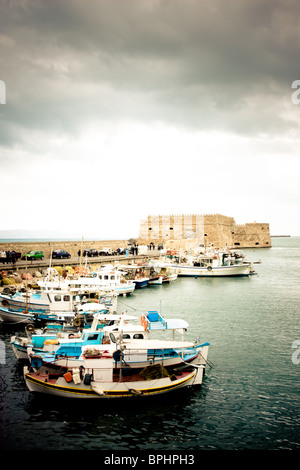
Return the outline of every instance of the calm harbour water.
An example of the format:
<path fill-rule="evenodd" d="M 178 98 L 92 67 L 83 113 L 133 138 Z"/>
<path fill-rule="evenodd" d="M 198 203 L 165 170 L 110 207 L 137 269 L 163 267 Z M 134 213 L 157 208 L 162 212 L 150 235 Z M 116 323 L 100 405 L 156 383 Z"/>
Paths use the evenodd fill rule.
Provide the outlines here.
<path fill-rule="evenodd" d="M 186 319 L 190 326 L 186 338 L 194 339 L 200 334 L 202 340 L 211 342 L 208 359 L 213 365 L 207 372 L 201 389 L 188 389 L 160 398 L 120 402 L 106 401 L 79 402 L 34 395 L 27 391 L 22 374 L 22 365 L 16 361 L 9 343 L 12 335 L 24 329 L 0 324 L 0 340 L 5 343 L 5 360 L 0 366 L 0 448 L 8 450 L 103 450 L 109 452 L 169 451 L 232 450 L 300 450 L 300 420 L 299 379 L 300 365 L 293 361 L 293 341 L 300 340 L 299 319 L 300 295 L 300 237 L 272 238 L 272 249 L 243 250 L 249 260 L 263 262 L 254 266 L 258 274 L 248 278 L 208 279 L 180 278 L 168 285 L 150 287 L 136 291 L 132 296 L 118 299 L 118 310 L 138 315 L 143 311 L 158 309 L 165 317 Z"/>

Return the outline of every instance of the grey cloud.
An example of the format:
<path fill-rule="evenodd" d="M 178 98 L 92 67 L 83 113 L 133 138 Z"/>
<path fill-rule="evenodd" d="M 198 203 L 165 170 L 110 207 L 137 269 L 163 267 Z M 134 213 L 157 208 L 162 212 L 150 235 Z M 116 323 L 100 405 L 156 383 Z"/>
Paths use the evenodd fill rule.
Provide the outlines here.
<path fill-rule="evenodd" d="M 159 1 L 141 0 L 104 0 L 83 2 L 79 0 L 24 0 L 23 2 L 3 1 L 0 6 L 1 28 L 0 42 L 2 71 L 1 78 L 7 83 L 7 105 L 0 115 L 1 126 L 0 141 L 3 145 L 22 141 L 22 135 L 37 129 L 59 133 L 77 134 L 87 122 L 95 120 L 135 120 L 147 122 L 159 121 L 199 129 L 223 129 L 244 134 L 261 132 L 272 133 L 299 129 L 299 123 L 282 112 L 285 104 L 291 101 L 291 82 L 298 78 L 299 42 L 298 36 L 299 2 L 292 0 L 259 1 L 255 0 L 212 0 L 208 1 L 186 0 Z"/>

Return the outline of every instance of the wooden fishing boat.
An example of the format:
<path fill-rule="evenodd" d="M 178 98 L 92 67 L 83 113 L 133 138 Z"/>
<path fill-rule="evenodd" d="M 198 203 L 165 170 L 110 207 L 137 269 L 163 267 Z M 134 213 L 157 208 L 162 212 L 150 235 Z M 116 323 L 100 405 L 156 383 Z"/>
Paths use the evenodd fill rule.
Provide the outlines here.
<path fill-rule="evenodd" d="M 181 388 L 190 386 L 201 385 L 203 376 L 203 366 L 189 366 L 179 369 L 166 369 L 160 365 L 152 366 L 148 366 L 138 373 L 134 370 L 120 370 L 115 373 L 114 368 L 114 361 L 112 356 L 108 355 L 99 359 L 86 359 L 83 369 L 78 368 L 69 370 L 63 369 L 54 373 L 47 370 L 29 370 L 26 366 L 24 369 L 24 378 L 28 389 L 32 392 L 37 392 L 60 397 L 86 399 L 120 399 L 138 397 L 148 397 L 172 392 Z"/>

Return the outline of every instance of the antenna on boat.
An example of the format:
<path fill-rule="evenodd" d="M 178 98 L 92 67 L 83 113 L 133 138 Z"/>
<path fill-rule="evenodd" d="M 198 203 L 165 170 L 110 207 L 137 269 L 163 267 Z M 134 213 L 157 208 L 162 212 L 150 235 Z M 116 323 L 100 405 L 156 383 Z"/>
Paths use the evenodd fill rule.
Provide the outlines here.
<path fill-rule="evenodd" d="M 81 245 L 80 256 L 80 269 L 81 267 L 82 258 L 83 246 L 83 235 L 82 237 Z"/>

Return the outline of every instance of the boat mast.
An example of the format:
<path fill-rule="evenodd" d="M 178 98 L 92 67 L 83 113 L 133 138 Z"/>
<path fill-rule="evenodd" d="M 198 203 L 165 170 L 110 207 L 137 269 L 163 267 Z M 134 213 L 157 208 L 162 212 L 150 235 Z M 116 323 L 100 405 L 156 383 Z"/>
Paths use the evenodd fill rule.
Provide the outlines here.
<path fill-rule="evenodd" d="M 27 264 L 27 255 L 26 257 L 26 314 L 28 314 L 28 279 Z"/>

